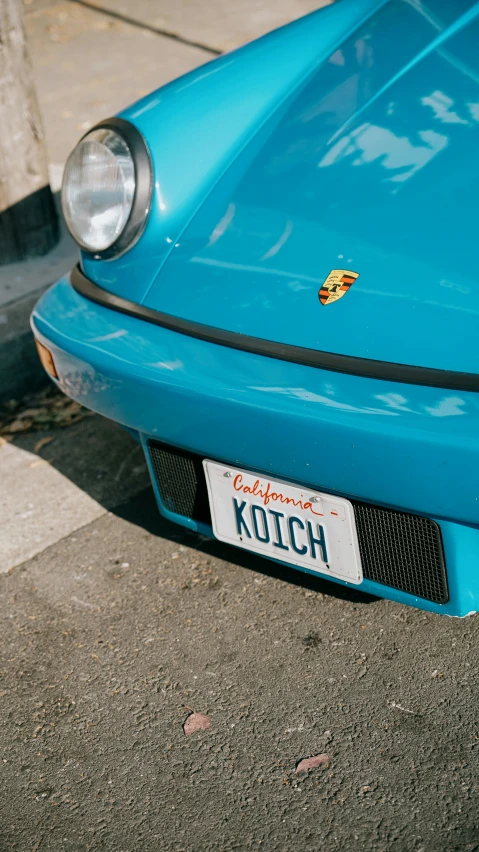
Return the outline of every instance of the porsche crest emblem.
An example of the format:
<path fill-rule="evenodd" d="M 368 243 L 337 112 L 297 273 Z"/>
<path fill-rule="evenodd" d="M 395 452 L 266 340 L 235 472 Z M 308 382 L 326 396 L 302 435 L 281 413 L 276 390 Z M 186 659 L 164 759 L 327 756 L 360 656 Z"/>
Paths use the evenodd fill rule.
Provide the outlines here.
<path fill-rule="evenodd" d="M 352 285 L 359 276 L 359 274 L 350 270 L 334 269 L 329 274 L 322 285 L 319 291 L 319 299 L 322 305 L 327 305 L 339 300 L 346 294 Z"/>

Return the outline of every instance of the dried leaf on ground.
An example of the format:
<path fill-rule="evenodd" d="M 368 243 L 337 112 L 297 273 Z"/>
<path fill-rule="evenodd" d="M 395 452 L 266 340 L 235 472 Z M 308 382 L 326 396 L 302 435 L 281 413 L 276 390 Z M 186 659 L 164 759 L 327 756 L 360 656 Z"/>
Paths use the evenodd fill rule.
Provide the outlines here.
<path fill-rule="evenodd" d="M 20 402 L 13 401 L 5 406 L 3 416 L 0 411 L 0 435 L 14 435 L 18 433 L 52 429 L 72 425 L 92 413 L 54 388 L 48 388 L 37 393 L 29 395 Z"/>
<path fill-rule="evenodd" d="M 211 720 L 207 715 L 199 713 L 192 712 L 187 718 L 183 725 L 183 730 L 186 736 L 188 736 L 200 730 L 210 729 L 211 725 Z"/>
<path fill-rule="evenodd" d="M 296 774 L 299 775 L 306 774 L 310 770 L 319 767 L 325 767 L 329 766 L 330 761 L 329 757 L 325 752 L 311 757 L 300 760 L 296 767 Z"/>
<path fill-rule="evenodd" d="M 34 452 L 37 453 L 45 446 L 54 440 L 54 436 L 46 436 L 42 438 L 35 444 L 34 448 Z"/>
<path fill-rule="evenodd" d="M 16 419 L 9 424 L 5 429 L 5 434 L 13 434 L 22 432 L 27 431 L 31 428 L 33 421 L 26 419 Z"/>

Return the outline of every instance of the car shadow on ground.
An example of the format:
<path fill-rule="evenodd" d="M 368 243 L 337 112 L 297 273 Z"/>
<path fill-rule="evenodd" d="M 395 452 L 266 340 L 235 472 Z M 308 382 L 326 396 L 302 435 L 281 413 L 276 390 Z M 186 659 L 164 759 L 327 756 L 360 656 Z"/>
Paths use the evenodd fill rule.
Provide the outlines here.
<path fill-rule="evenodd" d="M 249 570 L 319 593 L 337 598 L 365 604 L 375 602 L 378 598 L 350 587 L 343 586 L 242 550 L 213 539 L 207 539 L 167 520 L 160 515 L 153 492 L 142 448 L 133 437 L 119 426 L 103 417 L 83 411 L 76 415 L 79 419 L 70 424 L 68 420 L 70 401 L 50 388 L 47 402 L 43 406 L 49 417 L 48 428 L 34 428 L 14 435 L 15 445 L 40 457 L 106 509 L 127 522 L 143 528 L 156 537 L 180 543 Z M 25 412 L 41 410 L 42 406 L 29 400 Z M 22 417 L 20 409 L 14 416 Z"/>
<path fill-rule="evenodd" d="M 170 540 L 249 570 L 322 594 L 348 601 L 367 604 L 380 599 L 350 587 L 338 585 L 327 580 L 251 553 L 219 541 L 197 534 L 169 521 L 159 513 L 153 490 L 150 486 L 126 502 L 115 507 L 114 514 L 128 522 L 145 529 L 151 534 L 160 538 Z"/>

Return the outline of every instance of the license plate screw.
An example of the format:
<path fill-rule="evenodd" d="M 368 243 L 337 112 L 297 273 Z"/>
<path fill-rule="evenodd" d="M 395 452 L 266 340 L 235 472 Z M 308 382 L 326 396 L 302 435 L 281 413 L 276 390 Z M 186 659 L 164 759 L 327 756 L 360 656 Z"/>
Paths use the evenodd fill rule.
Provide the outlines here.
<path fill-rule="evenodd" d="M 228 471 L 227 471 L 222 475 L 226 478 L 230 478 L 232 477 L 232 473 Z"/>
<path fill-rule="evenodd" d="M 316 503 L 317 503 L 321 502 L 321 498 L 317 496 L 313 496 L 311 499 L 311 502 Z"/>

